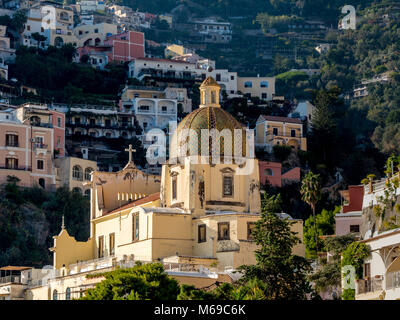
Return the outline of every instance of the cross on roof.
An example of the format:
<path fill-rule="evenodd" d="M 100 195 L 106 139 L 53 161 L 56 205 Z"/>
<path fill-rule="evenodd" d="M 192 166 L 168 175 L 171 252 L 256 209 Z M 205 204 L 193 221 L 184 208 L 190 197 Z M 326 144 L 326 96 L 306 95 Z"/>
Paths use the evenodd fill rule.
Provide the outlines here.
<path fill-rule="evenodd" d="M 136 149 L 133 149 L 131 144 L 130 144 L 128 149 L 125 149 L 126 152 L 129 152 L 129 162 L 132 162 L 132 152 L 136 152 Z"/>

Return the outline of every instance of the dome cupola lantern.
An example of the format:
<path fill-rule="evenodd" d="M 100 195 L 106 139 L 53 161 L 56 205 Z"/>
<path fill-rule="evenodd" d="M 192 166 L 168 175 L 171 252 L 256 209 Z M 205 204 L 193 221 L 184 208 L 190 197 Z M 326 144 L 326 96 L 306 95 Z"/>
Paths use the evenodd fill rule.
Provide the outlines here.
<path fill-rule="evenodd" d="M 220 87 L 218 83 L 211 77 L 208 77 L 208 78 L 204 80 L 200 87 L 200 108 L 209 107 L 220 107 L 219 100 L 220 91 Z"/>

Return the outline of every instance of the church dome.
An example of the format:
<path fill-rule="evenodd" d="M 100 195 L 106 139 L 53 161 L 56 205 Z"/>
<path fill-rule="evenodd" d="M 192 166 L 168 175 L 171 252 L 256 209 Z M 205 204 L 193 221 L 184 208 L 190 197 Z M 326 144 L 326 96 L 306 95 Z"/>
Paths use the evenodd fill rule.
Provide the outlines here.
<path fill-rule="evenodd" d="M 203 137 L 206 141 L 202 144 L 202 131 L 204 128 L 210 131 L 215 129 L 220 136 L 220 156 L 234 156 L 241 147 L 241 154 L 244 158 L 246 154 L 246 130 L 233 116 L 221 108 L 219 104 L 219 85 L 213 78 L 209 77 L 200 85 L 201 97 L 201 102 L 200 107 L 189 114 L 180 122 L 175 131 L 171 143 L 170 159 L 177 156 L 196 155 L 205 155 L 202 151 L 201 145 L 208 147 L 209 151 L 208 155 L 212 155 L 212 138 L 207 137 Z M 241 130 L 242 139 L 235 139 L 235 129 Z M 187 132 L 195 133 L 196 136 L 192 139 Z M 225 138 L 224 133 L 229 133 L 231 138 L 229 142 L 229 137 Z M 188 147 L 187 146 L 186 151 L 183 147 L 186 143 Z M 189 129 L 192 131 L 185 131 Z"/>

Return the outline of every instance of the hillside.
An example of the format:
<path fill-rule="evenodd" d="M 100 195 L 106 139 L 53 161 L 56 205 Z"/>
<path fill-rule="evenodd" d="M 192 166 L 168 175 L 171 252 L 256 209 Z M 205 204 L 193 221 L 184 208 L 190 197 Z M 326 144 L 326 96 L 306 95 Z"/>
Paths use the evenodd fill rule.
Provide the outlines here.
<path fill-rule="evenodd" d="M 12 179 L 9 183 L 0 187 L 0 265 L 15 265 L 41 267 L 47 264 L 52 264 L 52 255 L 48 248 L 53 246 L 53 236 L 60 232 L 62 218 L 64 214 L 66 227 L 69 233 L 81 241 L 87 240 L 89 233 L 89 201 L 78 193 L 71 192 L 64 188 L 59 188 L 55 193 L 47 192 L 42 189 L 36 188 L 31 189 L 18 187 Z"/>

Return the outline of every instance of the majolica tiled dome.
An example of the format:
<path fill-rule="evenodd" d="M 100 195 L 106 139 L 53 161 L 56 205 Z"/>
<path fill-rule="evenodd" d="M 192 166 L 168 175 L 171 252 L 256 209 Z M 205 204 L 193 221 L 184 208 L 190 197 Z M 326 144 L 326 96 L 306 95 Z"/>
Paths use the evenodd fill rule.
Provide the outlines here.
<path fill-rule="evenodd" d="M 241 142 L 239 141 L 235 141 L 234 134 L 236 128 L 242 130 L 242 156 L 246 156 L 246 132 L 242 125 L 231 115 L 220 107 L 204 107 L 195 110 L 184 118 L 179 124 L 174 134 L 173 142 L 177 141 L 178 146 L 173 146 L 171 142 L 171 156 L 177 155 L 182 156 L 186 156 L 180 152 L 179 152 L 184 144 L 188 143 L 187 155 L 189 155 L 190 148 L 194 148 L 194 154 L 201 155 L 201 129 L 207 129 L 209 130 L 216 129 L 218 133 L 227 128 L 230 131 L 232 139 L 232 143 L 226 146 L 226 155 L 235 155 L 235 151 L 241 146 L 234 146 Z M 190 139 L 185 132 L 184 129 L 190 129 L 197 133 L 197 139 Z M 220 156 L 224 155 L 225 142 L 222 134 L 221 136 L 220 143 Z M 209 152 L 211 156 L 211 146 L 209 141 Z M 174 154 L 175 149 L 178 154 Z"/>
<path fill-rule="evenodd" d="M 177 156 L 185 156 L 183 147 L 185 143 L 189 144 L 185 155 L 202 155 L 201 145 L 201 130 L 206 129 L 210 130 L 215 129 L 220 133 L 225 129 L 229 130 L 233 141 L 226 146 L 226 154 L 224 154 L 225 146 L 225 141 L 221 134 L 220 145 L 220 156 L 229 155 L 235 156 L 235 150 L 239 150 L 241 144 L 242 156 L 246 156 L 246 132 L 244 127 L 231 115 L 220 107 L 218 102 L 209 107 L 205 101 L 200 106 L 200 108 L 195 110 L 184 118 L 179 124 L 174 134 L 171 142 L 170 157 L 173 158 Z M 207 87 L 217 88 L 217 93 L 219 96 L 219 85 L 213 78 L 209 77 L 201 85 L 200 90 L 204 90 L 206 95 Z M 184 129 L 190 129 L 197 134 L 196 139 L 190 139 Z M 234 138 L 235 129 L 242 130 L 242 140 Z M 209 145 L 209 155 L 212 155 L 211 146 L 211 142 L 210 139 L 206 140 L 203 145 Z"/>

